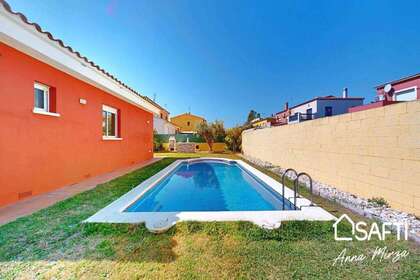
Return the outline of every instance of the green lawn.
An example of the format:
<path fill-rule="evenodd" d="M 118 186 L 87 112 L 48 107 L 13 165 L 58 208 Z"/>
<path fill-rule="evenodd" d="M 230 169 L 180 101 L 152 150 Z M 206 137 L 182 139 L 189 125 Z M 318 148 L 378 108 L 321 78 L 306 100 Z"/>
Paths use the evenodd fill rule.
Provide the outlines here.
<path fill-rule="evenodd" d="M 98 186 L 94 189 L 80 194 L 33 214 L 0 227 L 0 279 L 100 279 L 104 278 L 121 279 L 161 279 L 165 278 L 208 279 L 230 278 L 273 279 L 332 279 L 336 278 L 355 279 L 420 279 L 420 267 L 419 248 L 412 243 L 393 240 L 362 242 L 334 242 L 331 222 L 285 222 L 278 230 L 266 231 L 246 222 L 218 223 L 180 223 L 164 234 L 158 235 L 149 233 L 143 225 L 120 225 L 82 224 L 81 222 L 141 182 L 173 162 L 175 157 L 189 157 L 193 155 L 164 154 L 173 158 L 164 159 L 152 165 Z M 333 266 L 333 261 L 343 249 L 347 248 L 349 254 L 368 254 L 377 247 L 387 246 L 389 250 L 409 250 L 410 255 L 399 262 L 393 263 L 388 260 L 366 261 L 360 264 L 346 264 L 342 266 Z M 317 197 L 317 202 L 337 216 L 347 210 Z M 234 159 L 235 155 L 215 155 L 210 156 L 228 156 Z M 349 227 L 343 227 L 343 231 L 349 231 Z"/>

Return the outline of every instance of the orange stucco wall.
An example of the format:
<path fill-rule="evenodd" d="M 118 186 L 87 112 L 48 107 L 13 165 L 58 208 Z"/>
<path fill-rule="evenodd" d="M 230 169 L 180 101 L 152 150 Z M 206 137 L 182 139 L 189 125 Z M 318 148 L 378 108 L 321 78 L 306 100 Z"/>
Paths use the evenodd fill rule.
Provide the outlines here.
<path fill-rule="evenodd" d="M 153 115 L 150 113 L 125 102 L 2 43 L 0 43 L 0 175 L 0 206 L 15 202 L 21 197 L 43 193 L 70 184 L 75 183 L 86 178 L 152 158 Z M 33 114 L 34 98 L 33 88 L 35 80 L 56 88 L 56 110 L 60 117 Z M 102 141 L 102 104 L 119 109 L 121 113 L 121 133 L 122 141 Z M 88 100 L 86 105 L 79 104 L 80 97 Z"/>

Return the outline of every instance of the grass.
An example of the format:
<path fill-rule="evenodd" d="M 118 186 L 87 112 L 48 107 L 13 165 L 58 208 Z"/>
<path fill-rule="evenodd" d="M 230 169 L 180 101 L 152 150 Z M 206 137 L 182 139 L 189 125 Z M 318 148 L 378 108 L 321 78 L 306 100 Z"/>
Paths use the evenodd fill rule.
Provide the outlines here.
<path fill-rule="evenodd" d="M 369 242 L 334 242 L 331 222 L 286 222 L 279 229 L 271 231 L 264 230 L 246 222 L 216 223 L 180 223 L 164 234 L 158 235 L 149 233 L 143 225 L 107 224 L 83 224 L 82 221 L 120 196 L 174 161 L 176 157 L 189 157 L 193 155 L 165 154 L 170 157 L 104 184 L 99 185 L 94 189 L 77 195 L 33 214 L 0 227 L 0 279 L 144 279 L 180 278 L 185 279 L 224 279 L 228 278 L 255 279 L 393 279 L 419 279 L 420 267 L 419 249 L 413 243 L 392 239 L 385 241 L 373 240 Z M 359 264 L 349 264 L 333 266 L 333 261 L 344 248 L 348 250 L 347 254 L 368 254 L 377 247 L 387 246 L 389 250 L 409 250 L 410 255 L 395 264 L 388 260 L 367 261 Z M 332 203 L 316 197 L 316 202 L 338 215 L 347 210 Z M 235 158 L 235 155 L 212 155 L 211 156 Z M 342 226 L 341 231 L 350 232 L 349 226 Z M 275 178 L 275 174 L 265 171 Z M 362 217 L 352 216 L 358 220 Z"/>

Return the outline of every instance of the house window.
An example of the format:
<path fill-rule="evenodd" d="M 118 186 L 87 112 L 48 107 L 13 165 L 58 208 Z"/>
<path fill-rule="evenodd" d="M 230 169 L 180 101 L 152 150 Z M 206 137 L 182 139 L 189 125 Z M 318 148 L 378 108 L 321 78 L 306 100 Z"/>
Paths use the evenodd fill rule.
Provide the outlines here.
<path fill-rule="evenodd" d="M 104 105 L 103 104 L 102 111 L 102 134 L 104 139 L 119 139 L 118 130 L 118 110 L 114 108 Z"/>
<path fill-rule="evenodd" d="M 312 120 L 313 115 L 312 112 L 313 112 L 312 108 L 310 108 L 306 110 L 306 120 Z"/>
<path fill-rule="evenodd" d="M 398 91 L 397 90 L 394 94 L 394 101 L 409 101 L 416 100 L 417 98 L 417 89 L 416 87 L 412 87 L 412 88 L 405 89 Z"/>
<path fill-rule="evenodd" d="M 325 116 L 332 116 L 333 114 L 333 110 L 331 106 L 326 106 L 325 109 Z"/>
<path fill-rule="evenodd" d="M 37 83 L 35 83 L 34 86 L 34 111 L 50 112 L 49 111 L 49 88 L 48 86 Z"/>
<path fill-rule="evenodd" d="M 188 120 L 187 125 L 188 126 L 190 126 L 190 122 Z"/>
<path fill-rule="evenodd" d="M 59 117 L 61 115 L 56 112 L 56 89 L 40 83 L 34 82 L 34 104 L 33 113 L 38 114 L 53 116 Z"/>

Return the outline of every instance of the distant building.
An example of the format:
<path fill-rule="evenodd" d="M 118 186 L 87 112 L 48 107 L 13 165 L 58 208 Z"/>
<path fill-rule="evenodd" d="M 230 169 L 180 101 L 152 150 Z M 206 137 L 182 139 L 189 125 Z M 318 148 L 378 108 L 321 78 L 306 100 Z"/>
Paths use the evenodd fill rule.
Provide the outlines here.
<path fill-rule="evenodd" d="M 291 112 L 290 108 L 289 110 L 288 102 L 286 102 L 284 108 L 284 110 L 276 113 L 275 115 L 274 113 L 274 120 L 273 125 L 284 125 L 288 123 L 288 117 L 290 116 Z"/>
<path fill-rule="evenodd" d="M 382 84 L 375 87 L 376 91 L 376 98 L 375 102 L 352 108 L 349 109 L 349 112 L 354 112 L 386 106 L 394 103 L 407 101 L 420 100 L 420 73 L 414 75 L 403 78 L 393 81 Z"/>
<path fill-rule="evenodd" d="M 420 99 L 420 90 L 419 92 L 420 84 L 420 73 L 403 78 L 380 85 L 376 87 L 377 95 L 379 100 L 398 101 L 411 101 Z"/>
<path fill-rule="evenodd" d="M 165 109 L 161 107 L 158 108 L 160 108 L 160 112 L 159 113 L 155 113 L 153 119 L 153 123 L 154 131 L 158 134 L 173 134 L 177 133 L 178 129 L 178 127 L 169 120 L 169 112 Z"/>
<path fill-rule="evenodd" d="M 201 123 L 205 123 L 206 121 L 205 119 L 199 116 L 191 114 L 192 113 L 183 113 L 185 114 L 178 115 L 171 118 L 171 122 L 176 125 L 179 129 L 180 134 L 181 133 L 197 133 L 198 127 L 199 127 Z"/>
<path fill-rule="evenodd" d="M 267 118 L 257 118 L 251 121 L 251 126 L 255 128 L 262 128 L 271 127 L 271 125 L 274 121 L 274 119 L 273 117 L 269 117 Z"/>
<path fill-rule="evenodd" d="M 348 90 L 344 88 L 342 97 L 331 96 L 333 95 L 322 97 L 317 97 L 299 104 L 295 106 L 289 108 L 287 102 L 284 110 L 275 114 L 274 116 L 275 120 L 274 125 L 279 125 L 288 123 L 294 123 L 319 118 L 326 117 L 343 114 L 348 112 L 349 108 L 357 106 L 362 105 L 364 98 L 360 97 L 348 97 Z"/>

